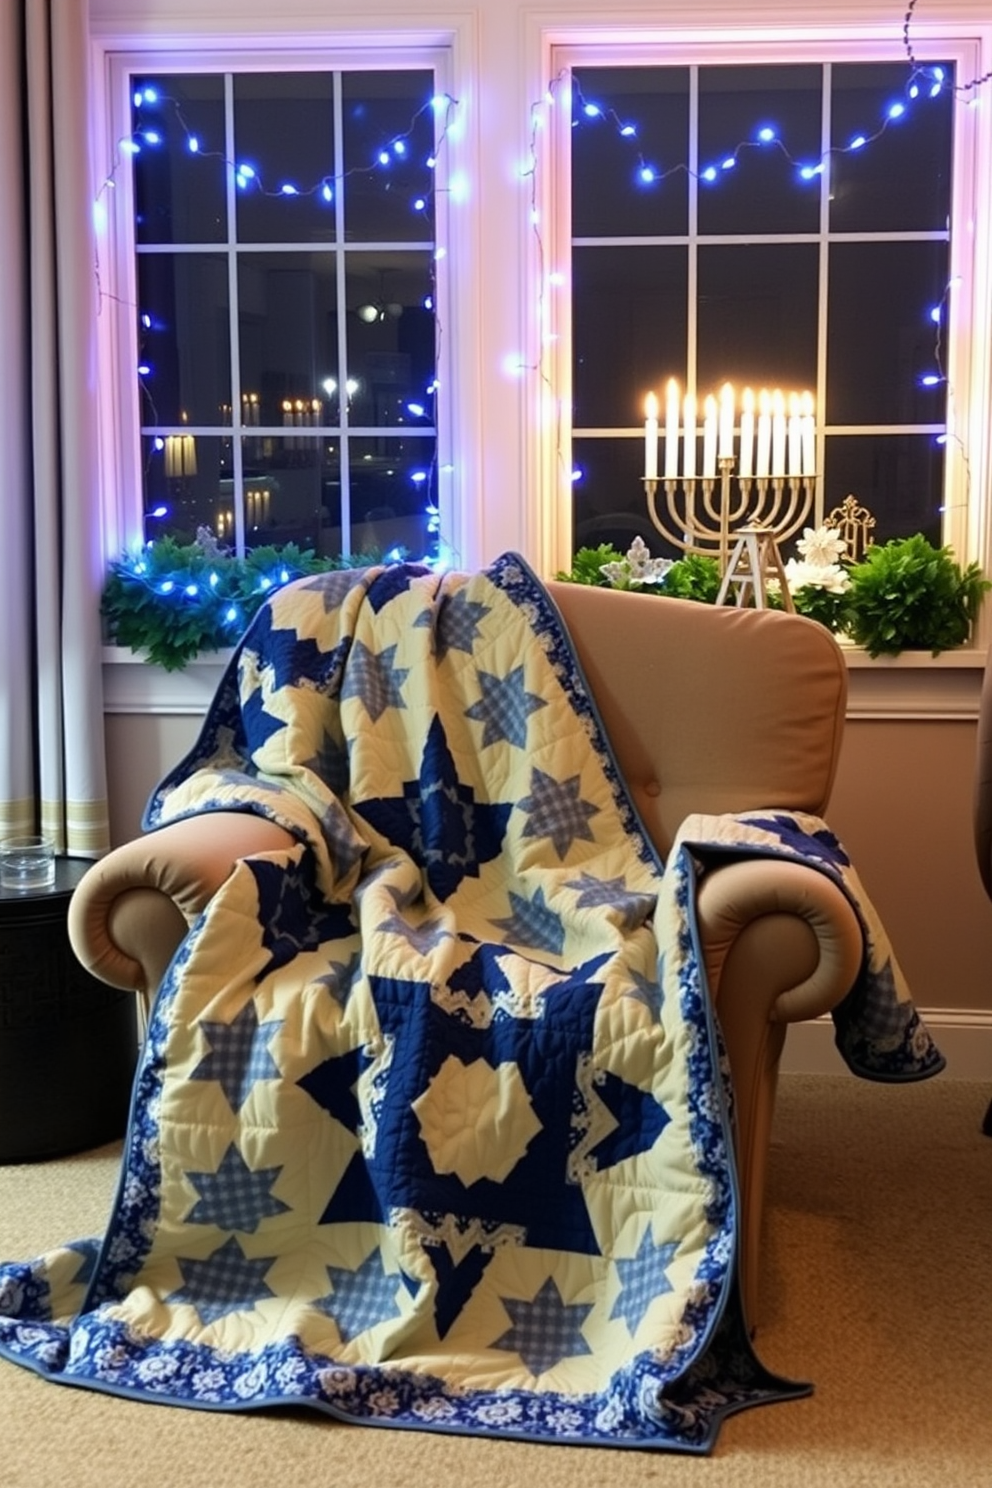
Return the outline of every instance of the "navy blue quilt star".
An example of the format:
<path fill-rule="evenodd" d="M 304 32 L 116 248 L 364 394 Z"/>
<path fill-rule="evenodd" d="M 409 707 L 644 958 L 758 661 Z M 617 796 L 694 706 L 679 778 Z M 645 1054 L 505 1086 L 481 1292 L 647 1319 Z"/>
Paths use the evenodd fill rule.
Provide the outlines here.
<path fill-rule="evenodd" d="M 355 929 L 349 905 L 326 902 L 316 888 L 314 855 L 306 850 L 298 864 L 246 859 L 246 865 L 255 878 L 258 892 L 258 918 L 262 933 L 262 945 L 270 952 L 270 959 L 255 977 L 258 981 L 274 969 L 287 964 L 300 952 L 318 948 L 326 941 L 348 937 Z"/>
<path fill-rule="evenodd" d="M 594 1086 L 596 1094 L 617 1121 L 617 1126 L 592 1149 L 591 1156 L 599 1167 L 611 1167 L 632 1156 L 649 1150 L 670 1121 L 670 1116 L 652 1094 L 624 1081 L 609 1071 L 597 1075 Z"/>
<path fill-rule="evenodd" d="M 271 1188 L 282 1172 L 281 1166 L 254 1170 L 250 1169 L 235 1144 L 230 1143 L 215 1173 L 186 1170 L 186 1176 L 200 1197 L 186 1217 L 186 1223 L 214 1225 L 221 1229 L 253 1233 L 264 1219 L 289 1211 L 291 1206 L 271 1194 Z"/>
<path fill-rule="evenodd" d="M 357 1135 L 361 1118 L 361 1111 L 356 1092 L 358 1079 L 372 1059 L 360 1048 L 327 1058 L 296 1082 L 320 1107 L 342 1124 L 349 1133 Z"/>
<path fill-rule="evenodd" d="M 330 1294 L 315 1300 L 312 1305 L 335 1322 L 342 1340 L 346 1342 L 382 1322 L 391 1320 L 403 1314 L 397 1300 L 397 1290 L 403 1279 L 398 1273 L 386 1273 L 380 1251 L 376 1248 L 354 1272 L 338 1266 L 327 1266 L 326 1270 L 333 1289 Z"/>
<path fill-rule="evenodd" d="M 230 1023 L 201 1020 L 199 1025 L 211 1049 L 192 1071 L 189 1078 L 193 1080 L 215 1080 L 219 1082 L 232 1109 L 236 1112 L 240 1110 L 256 1081 L 280 1077 L 280 1071 L 269 1051 L 268 1045 L 282 1027 L 282 1019 L 259 1025 L 255 1002 L 250 999 Z"/>
<path fill-rule="evenodd" d="M 484 724 L 481 746 L 486 747 L 504 740 L 521 749 L 527 746 L 527 721 L 532 713 L 547 706 L 546 699 L 527 691 L 524 685 L 525 668 L 521 663 L 504 678 L 480 670 L 477 675 L 482 697 L 465 710 L 465 717 Z"/>
<path fill-rule="evenodd" d="M 748 826 L 767 831 L 777 836 L 784 845 L 804 854 L 821 857 L 834 866 L 850 867 L 850 860 L 838 840 L 829 829 L 822 828 L 811 833 L 804 830 L 794 818 L 786 814 L 776 814 L 768 818 L 747 816 L 743 818 Z"/>
<path fill-rule="evenodd" d="M 394 663 L 398 644 L 390 644 L 380 652 L 374 652 L 357 639 L 353 644 L 339 695 L 342 702 L 353 697 L 361 701 L 373 723 L 377 721 L 388 708 L 406 709 L 401 690 L 410 669 L 396 667 Z"/>
<path fill-rule="evenodd" d="M 390 601 L 410 588 L 414 579 L 428 575 L 433 571 L 424 564 L 404 563 L 391 565 L 371 582 L 367 596 L 368 602 L 375 613 L 379 613 Z"/>
<path fill-rule="evenodd" d="M 259 685 L 242 703 L 242 720 L 249 753 L 262 748 L 270 737 L 287 726 L 285 721 L 268 712 L 265 707 L 265 697 L 263 689 Z"/>
<path fill-rule="evenodd" d="M 429 983 L 372 976 L 369 982 L 383 1036 L 395 1041 L 373 1155 L 356 1154 L 368 1167 L 382 1213 L 399 1207 L 425 1213 L 475 1216 L 484 1223 L 514 1223 L 526 1229 L 527 1245 L 595 1254 L 599 1251 L 580 1186 L 567 1180 L 567 1162 L 574 1140 L 573 1118 L 577 1063 L 591 1053 L 594 1019 L 603 984 L 590 979 L 604 958 L 599 956 L 587 966 L 580 967 L 545 994 L 543 1017 L 501 1017 L 485 1027 L 474 1027 L 434 1003 Z M 506 1061 L 516 1065 L 540 1126 L 513 1169 L 501 1182 L 482 1176 L 467 1186 L 454 1173 L 436 1173 L 413 1106 L 452 1054 L 467 1067 L 482 1058 L 493 1070 Z M 325 1108 L 340 1113 L 340 1090 L 333 1093 L 330 1060 L 299 1082 Z M 356 1217 L 338 1189 L 321 1218 L 323 1223 L 345 1222 Z M 358 1064 L 340 1055 L 341 1084 L 356 1080 Z M 357 1102 L 349 1117 L 357 1126 Z"/>
<path fill-rule="evenodd" d="M 592 1304 L 565 1304 L 553 1279 L 549 1277 L 531 1301 L 500 1296 L 500 1302 L 512 1320 L 512 1326 L 492 1343 L 491 1347 L 516 1353 L 533 1376 L 538 1377 L 567 1358 L 590 1354 L 592 1351 L 581 1331 L 593 1308 Z"/>
<path fill-rule="evenodd" d="M 610 1314 L 611 1320 L 622 1317 L 633 1337 L 653 1298 L 673 1290 L 667 1271 L 678 1249 L 677 1242 L 668 1242 L 656 1247 L 648 1222 L 637 1253 L 632 1259 L 616 1259 L 615 1264 L 621 1287 Z"/>
<path fill-rule="evenodd" d="M 435 895 L 444 902 L 455 891 L 465 877 L 479 877 L 479 866 L 499 856 L 512 805 L 477 802 L 473 788 L 460 782 L 440 718 L 435 716 L 429 729 L 418 780 L 402 782 L 402 795 L 354 802 L 354 809 L 395 846 L 405 850 L 425 874 Z"/>
<path fill-rule="evenodd" d="M 278 1257 L 248 1258 L 235 1237 L 231 1236 L 224 1244 L 205 1259 L 178 1257 L 177 1261 L 184 1283 L 164 1299 L 170 1303 L 186 1303 L 193 1306 L 203 1324 L 208 1324 L 232 1312 L 253 1310 L 256 1302 L 275 1295 L 263 1278 Z"/>
<path fill-rule="evenodd" d="M 279 627 L 274 622 L 274 612 L 271 606 L 264 606 L 246 638 L 245 649 L 255 653 L 262 668 L 271 669 L 273 690 L 307 681 L 327 689 L 333 689 L 350 650 L 350 638 L 343 639 L 329 651 L 322 651 L 312 638 L 300 637 L 294 627 Z"/>
<path fill-rule="evenodd" d="M 546 837 L 550 839 L 559 858 L 563 861 L 574 840 L 593 841 L 594 837 L 588 825 L 589 819 L 601 809 L 580 796 L 580 778 L 577 774 L 561 782 L 534 766 L 531 775 L 530 795 L 519 801 L 520 809 L 529 816 L 522 835 L 529 837 Z"/>

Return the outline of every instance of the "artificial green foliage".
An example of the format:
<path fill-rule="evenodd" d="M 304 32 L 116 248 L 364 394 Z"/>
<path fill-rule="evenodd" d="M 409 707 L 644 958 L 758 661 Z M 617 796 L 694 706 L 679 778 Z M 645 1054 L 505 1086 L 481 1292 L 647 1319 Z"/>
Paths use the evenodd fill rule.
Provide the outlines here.
<path fill-rule="evenodd" d="M 146 653 L 150 662 L 167 670 L 179 670 L 199 654 L 234 646 L 265 599 L 285 582 L 305 575 L 345 567 L 363 566 L 378 560 L 370 554 L 342 558 L 322 558 L 295 545 L 257 548 L 241 559 L 208 540 L 184 545 L 166 537 L 149 544 L 138 554 L 111 563 L 100 606 L 108 642 Z"/>
<path fill-rule="evenodd" d="M 610 544 L 602 544 L 594 548 L 590 547 L 580 548 L 574 555 L 571 568 L 567 571 L 559 571 L 556 575 L 557 580 L 592 586 L 612 587 L 602 571 L 603 565 L 622 562 L 624 555 Z"/>
<path fill-rule="evenodd" d="M 852 640 L 874 657 L 910 649 L 928 650 L 934 655 L 967 642 L 985 593 L 991 586 L 975 562 L 962 570 L 949 548 L 936 548 L 919 534 L 868 548 L 864 559 L 851 567 L 846 628 Z"/>
<path fill-rule="evenodd" d="M 796 612 L 820 623 L 835 634 L 845 633 L 849 627 L 851 601 L 849 592 L 837 593 L 817 585 L 807 584 L 797 589 L 792 597 Z"/>
<path fill-rule="evenodd" d="M 975 562 L 962 570 L 949 548 L 936 548 L 919 534 L 870 547 L 863 562 L 846 566 L 850 584 L 843 594 L 816 584 L 805 584 L 792 594 L 795 611 L 820 623 L 835 634 L 847 636 L 874 657 L 910 649 L 927 650 L 935 654 L 967 643 L 986 592 L 992 586 Z M 674 563 L 661 584 L 643 586 L 642 592 L 715 603 L 720 587 L 720 569 L 716 558 L 690 553 Z M 575 582 L 612 587 L 600 566 L 622 558 L 609 544 L 596 548 L 582 548 L 576 553 L 571 571 L 557 576 Z M 769 607 L 782 609 L 781 598 L 770 593 Z"/>
<path fill-rule="evenodd" d="M 669 570 L 658 592 L 664 595 L 710 603 L 715 603 L 720 588 L 721 580 L 720 568 L 716 559 L 706 555 L 688 554 L 676 561 Z"/>

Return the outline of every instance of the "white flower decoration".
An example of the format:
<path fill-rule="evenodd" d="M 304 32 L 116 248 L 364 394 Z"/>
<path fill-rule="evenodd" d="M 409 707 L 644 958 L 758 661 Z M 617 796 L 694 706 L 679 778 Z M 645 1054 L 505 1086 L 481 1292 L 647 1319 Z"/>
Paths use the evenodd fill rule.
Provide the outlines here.
<path fill-rule="evenodd" d="M 802 539 L 798 540 L 796 545 L 798 551 L 810 566 L 817 568 L 824 568 L 838 564 L 841 560 L 847 545 L 837 529 L 824 524 L 815 529 L 805 527 Z"/>
<path fill-rule="evenodd" d="M 661 583 L 674 561 L 670 559 L 652 558 L 643 538 L 636 536 L 623 559 L 602 565 L 600 570 L 614 587 L 634 586 Z"/>

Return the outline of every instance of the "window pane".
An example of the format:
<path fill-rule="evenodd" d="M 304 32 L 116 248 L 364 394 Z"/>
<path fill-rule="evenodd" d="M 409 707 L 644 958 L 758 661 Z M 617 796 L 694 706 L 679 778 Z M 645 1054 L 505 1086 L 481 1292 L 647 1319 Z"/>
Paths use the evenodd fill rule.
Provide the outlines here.
<path fill-rule="evenodd" d="M 830 253 L 827 354 L 828 386 L 826 421 L 835 424 L 914 423 L 943 422 L 945 415 L 944 383 L 924 387 L 922 378 L 940 373 L 937 362 L 937 330 L 929 312 L 941 304 L 947 283 L 947 243 L 925 242 L 833 243 Z"/>
<path fill-rule="evenodd" d="M 930 67 L 913 78 L 920 91 L 916 100 L 907 99 L 908 71 L 905 63 L 835 65 L 832 70 L 832 142 L 830 227 L 835 232 L 947 230 L 950 207 L 954 67 L 944 63 L 946 79 L 936 97 L 929 94 L 934 81 Z M 886 118 L 890 105 L 909 102 L 905 115 L 893 120 Z M 852 149 L 851 142 L 864 137 L 871 145 Z"/>
<path fill-rule="evenodd" d="M 134 173 L 135 233 L 137 243 L 219 243 L 227 238 L 225 129 L 223 78 L 197 75 L 134 79 L 134 96 L 142 101 L 132 105 L 132 136 L 141 148 L 133 160 Z"/>
<path fill-rule="evenodd" d="M 352 425 L 395 425 L 431 422 L 434 403 L 435 347 L 434 312 L 432 306 L 432 256 L 425 252 L 369 253 L 354 251 L 346 256 L 346 289 L 349 384 L 351 397 L 349 419 Z"/>
<path fill-rule="evenodd" d="M 641 439 L 597 438 L 576 438 L 573 447 L 573 520 L 575 548 L 610 543 L 624 554 L 636 536 L 641 537 L 654 556 L 674 556 L 654 526 L 648 513 L 643 484 L 644 448 Z"/>
<path fill-rule="evenodd" d="M 686 361 L 688 272 L 686 248 L 646 246 L 629 248 L 578 248 L 573 251 L 573 419 L 576 427 L 631 425 L 642 419 L 644 394 L 671 376 L 684 379 Z"/>
<path fill-rule="evenodd" d="M 825 452 L 825 514 L 829 512 L 851 494 L 875 516 L 877 524 L 872 535 L 877 543 L 920 532 L 938 547 L 943 540 L 940 510 L 944 476 L 944 447 L 931 435 L 876 435 L 827 437 Z"/>
<path fill-rule="evenodd" d="M 818 249 L 817 244 L 701 245 L 698 257 L 698 385 L 700 392 L 713 391 L 725 381 L 756 386 L 811 388 L 816 384 L 818 310 Z"/>
<path fill-rule="evenodd" d="M 689 74 L 688 68 L 592 68 L 578 70 L 573 77 L 573 160 L 572 233 L 577 237 L 651 235 L 685 235 L 688 218 L 688 176 L 683 164 L 688 160 Z M 656 179 L 647 182 L 640 177 L 643 166 L 653 171 Z"/>
<path fill-rule="evenodd" d="M 221 505 L 225 473 L 229 471 L 230 441 L 221 437 L 189 434 L 146 438 L 142 440 L 145 466 L 145 537 L 150 539 L 166 534 L 182 543 L 193 543 L 199 527 L 206 526 L 217 532 L 216 523 Z"/>
<path fill-rule="evenodd" d="M 340 456 L 338 439 L 295 433 L 284 437 L 264 439 L 259 450 L 254 452 L 249 447 L 258 441 L 246 440 L 244 495 L 245 543 L 248 548 L 292 542 L 325 556 L 340 553 Z"/>
<path fill-rule="evenodd" d="M 334 180 L 333 75 L 305 72 L 268 75 L 239 75 L 234 78 L 235 164 L 250 167 L 254 174 L 237 193 L 237 233 L 242 242 L 313 242 L 333 240 L 335 235 Z"/>
<path fill-rule="evenodd" d="M 402 436 L 376 439 L 355 438 L 350 441 L 350 465 L 353 551 L 386 556 L 398 548 L 416 560 L 431 551 L 427 506 L 436 504 L 434 439 Z"/>
<path fill-rule="evenodd" d="M 348 73 L 343 76 L 345 235 L 349 241 L 425 241 L 434 237 L 433 168 L 435 141 L 432 73 L 426 70 L 389 73 Z"/>
<path fill-rule="evenodd" d="M 250 421 L 269 426 L 286 423 L 286 415 L 317 414 L 316 424 L 336 423 L 339 419 L 336 260 L 332 253 L 285 253 L 243 252 L 238 257 L 238 319 L 242 394 L 256 397 Z"/>
<path fill-rule="evenodd" d="M 223 421 L 222 410 L 230 408 L 231 392 L 229 304 L 226 259 L 218 253 L 140 253 L 137 266 L 139 307 L 142 325 L 139 344 L 142 362 L 149 370 L 141 376 L 141 420 L 144 425 L 217 424 Z"/>
<path fill-rule="evenodd" d="M 817 166 L 821 155 L 821 69 L 817 66 L 731 66 L 699 69 L 699 232 L 704 235 L 816 232 L 819 224 L 820 194 L 818 174 L 805 181 L 800 174 L 801 166 Z M 774 138 L 762 143 L 758 134 L 769 129 Z M 708 183 L 705 172 L 712 167 L 715 179 Z M 731 169 L 723 165 L 729 158 L 737 161 Z"/>

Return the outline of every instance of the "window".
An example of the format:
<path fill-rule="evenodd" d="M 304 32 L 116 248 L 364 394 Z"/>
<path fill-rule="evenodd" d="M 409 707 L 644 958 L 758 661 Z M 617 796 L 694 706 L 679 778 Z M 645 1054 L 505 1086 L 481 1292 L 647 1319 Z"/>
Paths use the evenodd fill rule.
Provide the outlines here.
<path fill-rule="evenodd" d="M 133 414 L 142 537 L 191 542 L 204 527 L 234 551 L 293 543 L 322 555 L 432 555 L 438 527 L 439 413 L 438 158 L 450 100 L 438 95 L 435 67 L 315 68 L 144 68 L 120 63 L 130 111 L 124 136 L 133 171 L 118 224 L 118 244 L 129 239 L 134 319 L 121 333 L 120 365 L 126 366 L 128 335 L 138 372 Z M 126 446 L 132 425 L 125 413 L 121 437 Z"/>
<path fill-rule="evenodd" d="M 816 410 L 813 522 L 852 495 L 874 515 L 876 541 L 918 532 L 967 550 L 967 461 L 964 440 L 970 378 L 961 332 L 970 303 L 963 223 L 973 203 L 963 187 L 969 144 L 956 94 L 954 58 L 910 65 L 835 48 L 833 56 L 800 57 L 794 45 L 781 63 L 767 46 L 760 61 L 690 59 L 644 65 L 643 58 L 595 64 L 593 47 L 560 52 L 570 66 L 570 196 L 572 549 L 609 541 L 623 550 L 639 534 L 655 552 L 672 551 L 653 526 L 644 497 L 644 394 L 655 391 L 663 407 L 669 378 L 696 400 L 700 451 L 703 398 L 733 384 L 739 440 L 742 389 L 807 389 Z"/>

